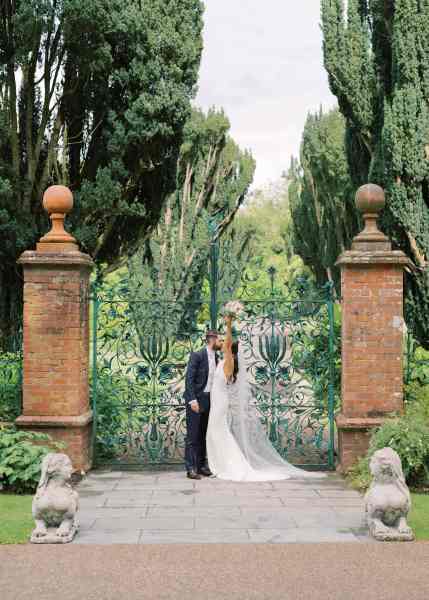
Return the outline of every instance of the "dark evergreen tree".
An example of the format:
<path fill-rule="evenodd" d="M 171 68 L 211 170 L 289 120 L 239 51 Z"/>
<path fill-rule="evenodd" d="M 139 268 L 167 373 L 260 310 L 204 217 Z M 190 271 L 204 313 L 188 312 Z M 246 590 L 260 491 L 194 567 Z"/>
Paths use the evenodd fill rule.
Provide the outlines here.
<path fill-rule="evenodd" d="M 41 207 L 41 197 L 46 187 L 54 182 L 71 186 L 75 196 L 75 210 L 71 218 L 74 233 L 84 249 L 103 267 L 114 268 L 128 257 L 156 226 L 166 197 L 175 189 L 177 160 L 184 125 L 190 114 L 190 100 L 194 94 L 201 54 L 202 4 L 199 0 L 1 0 L 0 10 L 0 348 L 10 347 L 19 326 L 22 300 L 22 282 L 15 262 L 24 249 L 31 248 L 47 228 L 47 219 Z"/>
<path fill-rule="evenodd" d="M 292 218 L 292 238 L 294 250 L 313 273 L 318 286 L 332 280 L 340 292 L 339 269 L 334 265 L 340 253 L 349 248 L 352 240 L 359 228 L 359 218 L 353 202 L 353 189 L 346 157 L 344 119 L 337 109 L 325 114 L 321 111 L 316 114 L 310 114 L 307 119 L 302 139 L 300 163 L 293 158 L 289 174 L 289 199 Z"/>
<path fill-rule="evenodd" d="M 354 186 L 370 181 L 382 185 L 387 192 L 387 206 L 381 220 L 381 226 L 391 237 L 396 247 L 402 249 L 413 261 L 414 267 L 407 275 L 405 315 L 407 322 L 422 345 L 429 349 L 429 279 L 427 265 L 429 248 L 429 0 L 348 0 L 347 7 L 343 0 L 322 0 L 322 22 L 324 38 L 324 57 L 332 92 L 337 96 L 340 109 L 346 119 L 348 158 Z"/>

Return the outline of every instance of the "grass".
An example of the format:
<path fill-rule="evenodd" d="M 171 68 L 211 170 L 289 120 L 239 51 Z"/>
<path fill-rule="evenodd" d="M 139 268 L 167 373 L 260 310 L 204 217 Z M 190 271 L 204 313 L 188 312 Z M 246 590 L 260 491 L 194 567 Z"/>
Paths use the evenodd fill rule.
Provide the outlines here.
<path fill-rule="evenodd" d="M 8 494 L 0 494 L 0 544 L 22 544 L 27 542 L 31 532 L 34 527 L 34 523 L 31 512 L 32 496 L 27 496 Z"/>
<path fill-rule="evenodd" d="M 31 515 L 31 510 L 32 496 L 24 496 L 9 494 L 0 494 L 0 544 L 22 544 L 27 542 L 30 534 L 35 525 Z M 416 535 L 416 539 L 420 541 L 429 540 L 429 494 L 418 494 L 414 493 L 412 496 L 412 503 L 413 507 L 408 521 Z"/>
<path fill-rule="evenodd" d="M 429 540 L 429 494 L 420 494 L 412 493 L 412 510 L 408 521 L 415 533 L 417 540 Z"/>

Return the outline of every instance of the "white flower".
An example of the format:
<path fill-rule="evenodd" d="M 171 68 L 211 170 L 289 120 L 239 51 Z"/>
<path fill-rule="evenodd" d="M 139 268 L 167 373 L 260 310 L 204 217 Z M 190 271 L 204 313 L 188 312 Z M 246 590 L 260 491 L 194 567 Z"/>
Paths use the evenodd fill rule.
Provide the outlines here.
<path fill-rule="evenodd" d="M 238 301 L 230 301 L 225 305 L 224 310 L 224 314 L 230 316 L 236 317 L 240 315 L 244 310 L 244 308 L 242 304 Z"/>

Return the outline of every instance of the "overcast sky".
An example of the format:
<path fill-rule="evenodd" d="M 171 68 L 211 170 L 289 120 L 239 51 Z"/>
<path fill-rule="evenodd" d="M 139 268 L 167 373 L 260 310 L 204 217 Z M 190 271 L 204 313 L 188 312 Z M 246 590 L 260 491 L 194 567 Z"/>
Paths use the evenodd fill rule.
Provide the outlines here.
<path fill-rule="evenodd" d="M 195 103 L 205 109 L 214 106 L 224 108 L 231 122 L 231 134 L 240 146 L 251 149 L 257 161 L 255 185 L 260 185 L 277 179 L 288 166 L 291 154 L 298 155 L 301 135 L 308 111 L 316 111 L 321 104 L 328 109 L 336 103 L 330 92 L 322 62 L 322 41 L 320 29 L 320 0 L 205 0 L 206 7 L 204 40 L 205 44 L 197 99 Z"/>

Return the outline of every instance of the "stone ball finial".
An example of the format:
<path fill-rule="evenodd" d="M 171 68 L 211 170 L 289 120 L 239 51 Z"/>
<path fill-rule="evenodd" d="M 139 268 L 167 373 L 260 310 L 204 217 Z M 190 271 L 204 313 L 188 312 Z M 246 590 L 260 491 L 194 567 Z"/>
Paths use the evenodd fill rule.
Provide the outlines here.
<path fill-rule="evenodd" d="M 385 206 L 385 196 L 384 191 L 380 186 L 369 183 L 360 187 L 357 192 L 355 202 L 357 208 L 364 214 L 379 214 Z"/>
<path fill-rule="evenodd" d="M 43 206 L 45 210 L 49 215 L 54 214 L 69 214 L 73 208 L 73 195 L 68 187 L 61 185 L 53 185 L 46 190 L 43 197 Z"/>
<path fill-rule="evenodd" d="M 55 185 L 48 188 L 43 195 L 43 207 L 50 217 L 51 223 L 51 229 L 46 235 L 42 237 L 37 245 L 37 250 L 47 252 L 53 252 L 72 251 L 79 250 L 76 241 L 64 228 L 64 224 L 65 216 L 71 212 L 73 208 L 73 195 L 68 187 L 61 185 Z"/>
<path fill-rule="evenodd" d="M 365 227 L 362 232 L 355 237 L 352 244 L 352 249 L 366 252 L 375 251 L 387 251 L 391 250 L 391 244 L 387 237 L 378 229 L 377 222 L 380 213 L 385 206 L 385 195 L 384 191 L 380 186 L 370 183 L 360 187 L 356 193 L 355 202 L 357 209 L 362 213 Z"/>

